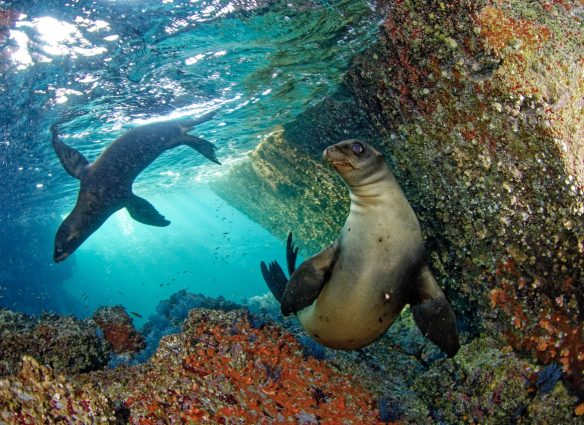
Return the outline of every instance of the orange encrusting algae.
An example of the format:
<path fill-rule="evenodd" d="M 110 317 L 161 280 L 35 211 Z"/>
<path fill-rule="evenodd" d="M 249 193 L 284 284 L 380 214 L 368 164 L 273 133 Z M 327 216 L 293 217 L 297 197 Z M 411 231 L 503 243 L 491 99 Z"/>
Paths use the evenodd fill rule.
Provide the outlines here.
<path fill-rule="evenodd" d="M 509 281 L 505 280 L 496 288 L 491 291 L 491 298 L 492 306 L 497 308 L 510 317 L 512 326 L 505 333 L 508 341 L 514 349 L 524 352 L 531 352 L 541 361 L 545 364 L 556 362 L 560 364 L 568 382 L 578 387 L 583 383 L 582 372 L 584 368 L 584 326 L 572 320 L 560 309 L 561 305 L 548 299 L 543 300 L 539 308 L 539 319 L 537 323 L 528 320 L 528 311 L 520 301 L 522 298 L 518 292 L 530 290 L 520 281 L 517 288 Z"/>
<path fill-rule="evenodd" d="M 172 365 L 165 359 L 165 373 L 170 379 L 182 383 L 174 390 L 158 391 L 146 388 L 135 392 L 125 400 L 125 405 L 132 413 L 130 423 L 144 425 L 154 424 L 163 419 L 173 418 L 180 423 L 247 424 L 282 423 L 317 423 L 326 424 L 361 423 L 380 423 L 371 395 L 349 377 L 338 372 L 319 360 L 304 357 L 301 346 L 292 335 L 273 325 L 263 325 L 260 330 L 253 328 L 244 314 L 239 313 L 238 319 L 221 323 L 207 313 L 197 311 L 197 322 L 184 332 L 187 336 L 180 358 Z"/>

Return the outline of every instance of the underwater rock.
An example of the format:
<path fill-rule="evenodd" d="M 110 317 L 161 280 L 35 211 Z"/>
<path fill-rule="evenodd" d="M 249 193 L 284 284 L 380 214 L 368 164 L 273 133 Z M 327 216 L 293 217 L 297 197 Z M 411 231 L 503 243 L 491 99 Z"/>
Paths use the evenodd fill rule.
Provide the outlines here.
<path fill-rule="evenodd" d="M 415 323 L 410 308 L 405 308 L 383 337 L 368 346 L 358 350 L 347 351 L 330 349 L 319 344 L 305 333 L 295 317 L 286 317 L 282 316 L 279 304 L 271 293 L 262 296 L 254 297 L 247 301 L 246 306 L 254 313 L 252 317 L 258 314 L 267 321 L 271 320 L 279 324 L 294 335 L 302 347 L 304 356 L 323 360 L 339 371 L 350 375 L 372 394 L 376 401 L 382 420 L 384 415 L 399 419 L 399 423 L 417 425 L 434 423 L 425 402 L 410 388 L 420 374 L 424 373 L 436 361 L 446 355 L 422 334 Z"/>
<path fill-rule="evenodd" d="M 584 75 L 582 18 L 575 9 L 577 2 L 527 2 L 456 1 L 447 3 L 433 2 L 390 2 L 378 45 L 359 56 L 345 80 L 382 134 L 380 143 L 395 161 L 395 173 L 420 218 L 428 239 L 429 256 L 460 316 L 464 314 L 475 330 L 483 329 L 493 336 L 503 334 L 516 350 L 529 353 L 545 363 L 560 362 L 566 379 L 584 395 L 582 372 L 584 368 L 584 297 L 579 288 L 584 278 L 584 199 L 581 187 L 584 181 L 584 116 L 582 106 Z"/>
<path fill-rule="evenodd" d="M 339 177 L 326 167 L 322 159 L 322 152 L 328 146 L 342 139 L 357 137 L 367 142 L 373 141 L 375 132 L 364 114 L 341 89 L 337 95 L 327 98 L 282 127 L 277 129 L 264 139 L 249 155 L 249 160 L 236 163 L 224 176 L 210 183 L 211 188 L 224 200 L 278 237 L 285 239 L 289 231 L 293 231 L 295 240 L 304 254 L 317 252 L 336 239 L 348 212 L 349 204 L 344 185 Z"/>
<path fill-rule="evenodd" d="M 20 371 L 15 375 L 0 379 L 0 424 L 73 424 L 116 423 L 115 410 L 110 399 L 95 386 L 90 384 L 81 385 L 62 375 L 58 375 L 49 367 L 40 365 L 36 360 L 28 356 L 24 356 Z"/>
<path fill-rule="evenodd" d="M 332 242 L 337 236 L 348 211 L 349 204 L 347 196 L 338 189 L 343 183 L 330 171 L 325 169 L 321 161 L 314 160 L 308 154 L 289 145 L 284 137 L 284 133 L 280 130 L 262 141 L 250 155 L 250 161 L 245 161 L 231 168 L 224 178 L 211 183 L 211 188 L 231 205 L 245 214 L 278 237 L 284 239 L 291 230 L 303 253 L 316 252 Z"/>
<path fill-rule="evenodd" d="M 572 424 L 581 423 L 574 413 L 576 398 L 569 395 L 564 385 L 559 381 L 548 394 L 533 384 L 537 379 L 538 367 L 520 358 L 509 348 L 502 347 L 490 338 L 479 338 L 462 347 L 455 358 L 441 360 L 433 364 L 428 371 L 422 374 L 416 379 L 412 388 L 428 405 L 433 419 L 440 423 L 465 423 L 498 424 L 505 423 L 546 424 L 551 423 Z"/>
<path fill-rule="evenodd" d="M 302 423 L 304 418 L 335 419 L 339 424 L 349 420 L 355 423 L 375 423 L 376 414 L 369 393 L 347 376 L 340 374 L 316 359 L 305 359 L 300 346 L 292 336 L 277 326 L 267 324 L 258 330 L 252 326 L 245 310 L 226 312 L 197 309 L 190 312 L 182 333 L 164 337 L 156 354 L 151 361 L 152 366 L 143 376 L 142 381 L 125 404 L 131 411 L 131 423 L 175 417 L 210 423 L 227 423 L 236 418 L 246 423 L 265 423 L 280 421 Z M 152 408 L 153 404 L 164 408 L 163 415 Z"/>
<path fill-rule="evenodd" d="M 79 377 L 82 382 L 96 384 L 116 402 L 122 401 L 130 424 L 161 423 L 317 423 L 317 418 L 322 423 L 379 423 L 374 401 L 369 392 L 350 376 L 337 371 L 321 361 L 304 357 L 301 347 L 291 334 L 276 325 L 267 323 L 260 327 L 254 327 L 250 314 L 243 309 L 227 312 L 193 308 L 184 324 L 182 333 L 164 336 L 156 353 L 146 364 L 99 371 Z"/>
<path fill-rule="evenodd" d="M 111 355 L 105 343 L 98 335 L 98 328 L 89 323 L 70 316 L 61 316 L 54 314 L 43 314 L 38 318 L 0 308 L 0 375 L 12 374 L 18 371 L 21 359 L 25 354 L 33 357 L 42 364 L 50 366 L 57 371 L 72 374 L 100 369 L 106 365 Z"/>
<path fill-rule="evenodd" d="M 114 353 L 118 354 L 131 355 L 145 348 L 144 337 L 136 330 L 133 324 L 133 320 L 128 314 L 123 306 L 102 306 L 95 311 L 92 318 L 102 331 L 106 340 Z"/>

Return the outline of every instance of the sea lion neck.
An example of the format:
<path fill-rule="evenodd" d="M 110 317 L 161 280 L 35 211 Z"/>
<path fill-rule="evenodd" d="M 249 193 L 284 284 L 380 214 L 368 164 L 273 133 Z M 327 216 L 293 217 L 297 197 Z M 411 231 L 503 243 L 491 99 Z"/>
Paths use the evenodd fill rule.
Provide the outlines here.
<path fill-rule="evenodd" d="M 376 170 L 368 174 L 364 177 L 355 182 L 349 182 L 348 179 L 344 179 L 350 193 L 351 199 L 355 198 L 374 199 L 384 196 L 387 192 L 389 186 L 395 185 L 395 178 L 385 163 L 380 165 Z"/>

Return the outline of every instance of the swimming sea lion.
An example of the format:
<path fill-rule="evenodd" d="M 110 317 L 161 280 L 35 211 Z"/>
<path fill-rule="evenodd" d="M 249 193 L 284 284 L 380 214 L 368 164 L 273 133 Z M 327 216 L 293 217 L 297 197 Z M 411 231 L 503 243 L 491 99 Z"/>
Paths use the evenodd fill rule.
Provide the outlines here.
<path fill-rule="evenodd" d="M 163 152 L 181 145 L 186 145 L 196 150 L 215 163 L 220 164 L 215 155 L 215 147 L 209 142 L 186 133 L 195 126 L 210 119 L 215 113 L 211 112 L 197 119 L 186 119 L 153 123 L 134 128 L 125 133 L 113 142 L 92 164 L 80 153 L 59 140 L 57 125 L 51 125 L 52 144 L 59 159 L 66 171 L 72 176 L 80 180 L 80 188 L 76 205 L 58 229 L 55 240 L 54 262 L 61 262 L 70 255 L 115 212 L 125 207 L 134 219 L 145 224 L 162 227 L 171 224 L 148 201 L 135 195 L 132 191 L 132 185 L 136 177 Z"/>
<path fill-rule="evenodd" d="M 356 140 L 347 140 L 326 148 L 324 158 L 339 174 L 348 186 L 351 203 L 349 214 L 339 237 L 333 244 L 295 268 L 297 251 L 289 234 L 287 246 L 287 260 L 290 277 L 289 282 L 277 261 L 268 266 L 262 262 L 261 269 L 265 280 L 279 302 L 284 315 L 295 313 L 307 333 L 322 344 L 335 349 L 356 349 L 369 344 L 381 336 L 398 316 L 406 304 L 410 303 L 415 321 L 422 333 L 452 357 L 459 349 L 458 333 L 455 316 L 451 306 L 436 281 L 426 261 L 421 229 L 417 218 L 381 153 L 366 143 Z"/>

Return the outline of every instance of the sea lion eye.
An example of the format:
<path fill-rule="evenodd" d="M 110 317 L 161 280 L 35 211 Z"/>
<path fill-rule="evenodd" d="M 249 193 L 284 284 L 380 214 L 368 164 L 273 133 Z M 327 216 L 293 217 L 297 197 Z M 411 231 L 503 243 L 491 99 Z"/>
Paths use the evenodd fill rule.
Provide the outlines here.
<path fill-rule="evenodd" d="M 353 153 L 358 156 L 364 153 L 365 150 L 362 144 L 358 142 L 354 142 L 351 148 Z"/>

